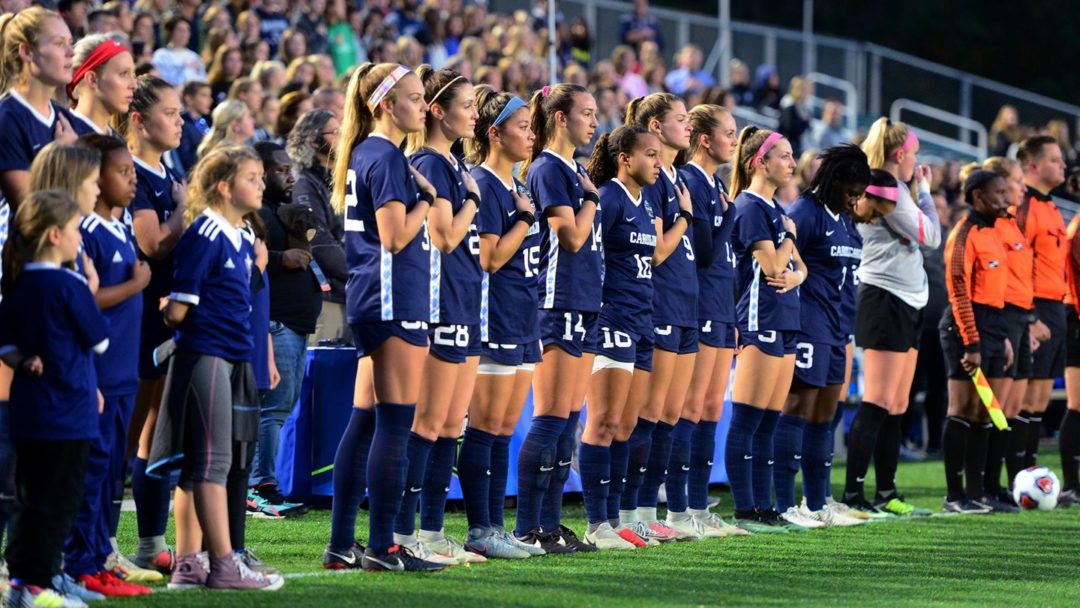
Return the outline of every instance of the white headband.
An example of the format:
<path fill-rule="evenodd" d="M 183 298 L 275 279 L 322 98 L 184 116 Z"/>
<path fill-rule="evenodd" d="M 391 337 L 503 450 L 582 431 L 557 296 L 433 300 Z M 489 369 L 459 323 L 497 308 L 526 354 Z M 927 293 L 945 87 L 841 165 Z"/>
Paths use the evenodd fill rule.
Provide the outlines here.
<path fill-rule="evenodd" d="M 370 110 L 374 112 L 378 105 L 386 96 L 399 80 L 412 71 L 404 65 L 400 65 L 388 75 L 381 82 L 368 99 L 367 104 Z"/>

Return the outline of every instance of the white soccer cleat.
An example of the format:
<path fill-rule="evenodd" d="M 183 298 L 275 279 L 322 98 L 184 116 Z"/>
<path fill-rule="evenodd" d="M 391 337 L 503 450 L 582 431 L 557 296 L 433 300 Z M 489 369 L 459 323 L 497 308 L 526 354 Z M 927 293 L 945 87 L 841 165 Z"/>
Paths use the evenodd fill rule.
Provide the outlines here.
<path fill-rule="evenodd" d="M 825 524 L 818 520 L 806 514 L 798 507 L 793 506 L 780 515 L 782 519 L 794 525 L 809 529 L 824 528 Z"/>
<path fill-rule="evenodd" d="M 721 538 L 737 536 L 750 536 L 749 532 L 735 525 L 726 522 L 721 516 L 706 510 L 703 514 L 695 513 L 693 516 L 700 526 L 703 531 L 703 535 L 707 538 Z"/>
<path fill-rule="evenodd" d="M 705 535 L 704 530 L 700 523 L 692 516 L 686 512 L 680 513 L 669 511 L 664 524 L 678 533 L 678 540 L 687 540 L 692 541 L 701 540 Z"/>
<path fill-rule="evenodd" d="M 461 544 L 446 536 L 443 531 L 435 532 L 420 530 L 418 536 L 420 542 L 428 546 L 432 552 L 445 558 L 453 559 L 456 564 L 483 563 L 488 561 L 486 557 L 465 549 Z"/>
<path fill-rule="evenodd" d="M 635 549 L 635 545 L 622 538 L 611 526 L 609 522 L 604 522 L 597 527 L 594 531 L 588 532 L 584 535 L 584 541 L 600 550 L 631 550 Z"/>

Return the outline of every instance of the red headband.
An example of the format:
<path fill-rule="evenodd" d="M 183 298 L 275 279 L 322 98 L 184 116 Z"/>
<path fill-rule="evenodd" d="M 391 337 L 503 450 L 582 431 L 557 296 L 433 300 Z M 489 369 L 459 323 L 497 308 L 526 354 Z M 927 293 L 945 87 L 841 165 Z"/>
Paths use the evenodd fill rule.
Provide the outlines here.
<path fill-rule="evenodd" d="M 773 132 L 765 140 L 758 149 L 754 157 L 754 162 L 764 158 L 764 157 L 775 145 L 780 140 L 784 138 L 779 132 Z"/>
<path fill-rule="evenodd" d="M 898 188 L 894 187 L 887 187 L 871 185 L 865 189 L 866 194 L 894 202 L 894 203 L 898 201 Z"/>
<path fill-rule="evenodd" d="M 111 39 L 106 39 L 93 50 L 74 73 L 72 81 L 66 87 L 67 94 L 70 99 L 74 100 L 74 89 L 89 72 L 103 65 L 117 55 L 128 50 L 123 44 Z"/>

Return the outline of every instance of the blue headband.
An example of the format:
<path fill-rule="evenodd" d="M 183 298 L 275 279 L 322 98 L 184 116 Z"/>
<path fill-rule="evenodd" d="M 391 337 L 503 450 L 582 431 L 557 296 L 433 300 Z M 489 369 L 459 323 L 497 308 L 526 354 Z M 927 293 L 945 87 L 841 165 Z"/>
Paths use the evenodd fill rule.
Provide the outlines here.
<path fill-rule="evenodd" d="M 514 113 L 519 109 L 527 106 L 527 103 L 518 97 L 513 95 L 491 126 L 497 127 L 504 122 Z"/>

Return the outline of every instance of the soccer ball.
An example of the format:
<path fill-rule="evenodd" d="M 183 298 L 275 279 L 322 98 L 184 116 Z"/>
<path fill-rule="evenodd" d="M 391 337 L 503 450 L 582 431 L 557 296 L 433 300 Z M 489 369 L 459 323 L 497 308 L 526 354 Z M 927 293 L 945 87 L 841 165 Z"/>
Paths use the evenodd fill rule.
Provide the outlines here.
<path fill-rule="evenodd" d="M 1056 507 L 1060 490 L 1060 483 L 1054 472 L 1045 466 L 1032 466 L 1017 473 L 1013 483 L 1013 498 L 1021 508 L 1028 510 L 1033 509 L 1048 511 Z"/>

